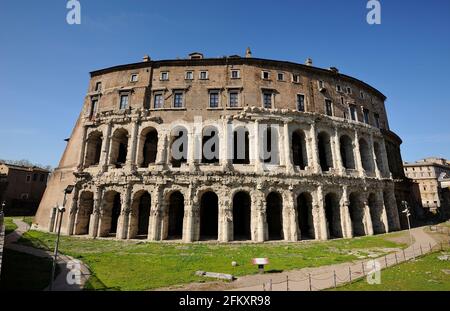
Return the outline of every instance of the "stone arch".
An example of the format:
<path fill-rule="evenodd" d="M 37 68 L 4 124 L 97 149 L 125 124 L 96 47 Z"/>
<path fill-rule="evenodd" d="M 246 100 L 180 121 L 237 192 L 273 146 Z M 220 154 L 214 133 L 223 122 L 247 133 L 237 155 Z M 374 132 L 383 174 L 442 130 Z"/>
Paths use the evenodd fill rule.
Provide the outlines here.
<path fill-rule="evenodd" d="M 86 168 L 87 167 L 95 165 L 98 165 L 100 161 L 102 144 L 103 138 L 102 132 L 98 131 L 95 131 L 90 133 L 86 141 L 85 164 Z"/>
<path fill-rule="evenodd" d="M 154 164 L 156 161 L 158 150 L 158 131 L 154 127 L 150 126 L 142 130 L 139 138 L 139 142 L 138 163 L 138 167 L 147 167 L 151 164 Z"/>
<path fill-rule="evenodd" d="M 356 169 L 355 162 L 353 142 L 351 138 L 347 135 L 342 135 L 340 138 L 340 151 L 342 162 L 343 167 L 346 169 Z"/>
<path fill-rule="evenodd" d="M 235 193 L 233 197 L 233 234 L 234 240 L 251 240 L 251 198 L 250 194 L 246 191 L 241 190 Z"/>
<path fill-rule="evenodd" d="M 383 203 L 379 201 L 375 193 L 370 193 L 368 197 L 368 203 L 370 212 L 370 216 L 372 221 L 373 230 L 374 234 L 377 234 L 386 233 L 386 228 L 384 223 L 382 219 L 383 215 Z"/>
<path fill-rule="evenodd" d="M 342 222 L 341 218 L 340 209 L 339 199 L 337 194 L 331 192 L 326 195 L 324 199 L 325 219 L 326 217 L 328 235 L 329 239 L 336 238 L 343 238 Z"/>
<path fill-rule="evenodd" d="M 218 240 L 219 216 L 219 209 L 218 196 L 212 191 L 206 191 L 201 195 L 200 202 L 200 240 Z"/>
<path fill-rule="evenodd" d="M 250 152 L 249 136 L 249 132 L 247 128 L 243 126 L 239 126 L 233 130 L 233 164 L 249 164 L 250 162 L 249 152 Z"/>
<path fill-rule="evenodd" d="M 129 238 L 136 238 L 134 237 L 147 238 L 149 231 L 149 226 L 151 210 L 151 195 L 148 191 L 144 190 L 140 190 L 134 194 L 131 209 L 130 225 Z"/>
<path fill-rule="evenodd" d="M 205 126 L 202 132 L 202 163 L 210 164 L 219 163 L 219 155 L 220 145 L 219 132 L 216 127 L 211 125 L 212 126 Z"/>
<path fill-rule="evenodd" d="M 368 143 L 367 142 L 364 138 L 360 138 L 359 141 L 359 148 L 362 164 L 363 169 L 368 172 L 373 172 L 374 168 L 373 167 L 373 161 L 370 148 Z"/>
<path fill-rule="evenodd" d="M 75 225 L 75 235 L 85 235 L 89 233 L 90 217 L 93 212 L 94 204 L 94 196 L 93 192 L 89 191 L 83 191 L 80 195 L 78 201 L 77 221 Z"/>
<path fill-rule="evenodd" d="M 100 236 L 108 236 L 112 235 L 116 236 L 117 231 L 118 227 L 118 222 L 122 207 L 121 197 L 120 193 L 113 190 L 110 190 L 104 193 L 103 200 L 103 204 L 101 213 L 101 217 Z"/>
<path fill-rule="evenodd" d="M 376 164 L 379 171 L 384 173 L 385 171 L 385 169 L 383 161 L 382 153 L 380 148 L 380 144 L 378 142 L 374 142 L 374 150 L 376 158 Z"/>
<path fill-rule="evenodd" d="M 283 200 L 281 195 L 277 192 L 272 191 L 268 194 L 266 198 L 266 211 L 268 236 L 269 240 L 281 240 L 284 238 L 283 229 Z"/>
<path fill-rule="evenodd" d="M 167 230 L 165 239 L 178 239 L 182 238 L 183 234 L 183 223 L 185 210 L 184 195 L 180 191 L 176 190 L 171 192 L 167 196 L 167 201 L 166 203 L 167 213 L 165 221 L 167 224 Z"/>
<path fill-rule="evenodd" d="M 180 167 L 182 163 L 186 163 L 188 155 L 188 133 L 187 129 L 183 126 L 178 126 L 173 128 L 171 132 L 170 141 L 170 161 L 173 167 Z"/>
<path fill-rule="evenodd" d="M 323 172 L 326 172 L 330 170 L 330 168 L 333 168 L 333 158 L 332 153 L 331 140 L 330 135 L 325 131 L 323 131 L 318 134 L 318 141 L 319 161 L 320 165 Z"/>
<path fill-rule="evenodd" d="M 304 131 L 297 129 L 292 134 L 292 151 L 293 163 L 295 166 L 299 166 L 301 170 L 304 170 L 308 165 L 308 161 L 306 145 L 306 137 Z"/>
<path fill-rule="evenodd" d="M 362 200 L 361 195 L 355 192 L 354 192 L 349 195 L 349 209 L 350 217 L 352 224 L 353 236 L 362 236 L 366 235 L 364 223 L 364 208 Z"/>
<path fill-rule="evenodd" d="M 297 211 L 297 222 L 300 232 L 299 236 L 301 240 L 310 239 L 315 239 L 315 235 L 313 213 L 313 199 L 311 194 L 307 192 L 303 192 L 298 195 L 296 199 Z"/>
<path fill-rule="evenodd" d="M 114 165 L 118 168 L 122 167 L 126 162 L 128 150 L 128 139 L 129 135 L 127 130 L 123 128 L 120 128 L 115 130 L 112 136 L 111 145 L 110 164 Z"/>

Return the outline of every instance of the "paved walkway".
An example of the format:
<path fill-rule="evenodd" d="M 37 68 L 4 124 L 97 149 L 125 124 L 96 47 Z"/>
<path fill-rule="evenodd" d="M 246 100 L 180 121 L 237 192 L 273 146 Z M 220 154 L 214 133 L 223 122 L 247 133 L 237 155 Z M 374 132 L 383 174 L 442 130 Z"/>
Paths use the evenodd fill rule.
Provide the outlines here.
<path fill-rule="evenodd" d="M 90 276 L 90 272 L 87 266 L 80 261 L 75 259 L 72 257 L 60 254 L 57 259 L 57 264 L 59 268 L 59 272 L 54 281 L 53 288 L 54 291 L 75 291 L 82 290 L 86 282 Z M 14 231 L 6 236 L 5 241 L 5 248 L 39 257 L 52 259 L 53 255 L 53 252 L 18 244 L 15 244 L 25 232 L 29 230 L 29 225 L 21 220 L 19 219 L 12 219 L 18 228 Z M 80 284 L 76 284 L 76 282 L 72 282 L 72 285 L 67 282 L 67 279 L 74 275 L 74 272 L 68 275 L 73 267 L 75 261 L 80 263 L 79 267 L 81 272 L 80 277 Z M 49 291 L 49 288 L 44 289 Z"/>
<path fill-rule="evenodd" d="M 374 268 L 373 258 L 347 263 L 338 264 L 313 268 L 307 268 L 276 274 L 251 275 L 240 278 L 234 282 L 230 290 L 237 291 L 261 291 L 265 290 L 282 291 L 312 291 L 325 289 L 344 284 L 350 281 L 363 277 Z M 396 265 L 397 263 L 412 259 L 416 256 L 429 252 L 431 248 L 437 246 L 437 242 L 423 231 L 423 227 L 411 229 L 414 241 L 413 245 L 407 248 L 376 259 L 376 261 L 381 269 Z"/>

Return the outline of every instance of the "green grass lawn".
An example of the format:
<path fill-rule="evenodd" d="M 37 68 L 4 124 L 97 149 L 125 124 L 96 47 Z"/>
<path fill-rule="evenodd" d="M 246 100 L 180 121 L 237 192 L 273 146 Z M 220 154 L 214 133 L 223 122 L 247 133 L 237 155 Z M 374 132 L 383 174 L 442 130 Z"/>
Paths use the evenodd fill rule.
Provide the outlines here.
<path fill-rule="evenodd" d="M 365 278 L 357 281 L 351 284 L 339 287 L 335 290 L 356 291 L 450 291 L 450 274 L 446 274 L 441 270 L 450 270 L 450 261 L 442 261 L 437 258 L 443 254 L 443 252 L 436 252 L 417 259 L 416 261 L 411 261 L 381 271 L 381 284 L 377 284 L 371 285 L 367 283 Z"/>
<path fill-rule="evenodd" d="M 386 239 L 397 236 L 402 233 L 357 238 L 348 240 L 339 240 L 324 242 L 265 244 L 229 244 L 225 245 L 204 243 L 185 244 L 167 243 L 140 243 L 133 241 L 97 240 L 63 236 L 61 239 L 60 250 L 64 253 L 80 259 L 89 266 L 93 274 L 86 288 L 90 289 L 143 290 L 197 281 L 205 281 L 205 279 L 194 275 L 195 271 L 199 270 L 215 272 L 228 273 L 238 276 L 257 273 L 257 268 L 251 264 L 251 259 L 255 257 L 269 257 L 270 263 L 266 268 L 273 272 L 345 262 L 354 259 L 371 251 L 377 251 L 380 255 L 384 252 L 377 248 L 390 248 L 403 247 L 404 245 Z M 52 249 L 54 244 L 55 235 L 36 231 L 29 231 L 21 239 L 19 243 L 41 248 Z M 231 261 L 237 261 L 238 267 L 232 267 Z M 358 250 L 358 254 L 353 253 Z"/>
<path fill-rule="evenodd" d="M 21 219 L 30 226 L 32 225 L 32 222 L 34 218 L 34 216 L 26 216 Z"/>
<path fill-rule="evenodd" d="M 9 234 L 17 228 L 17 225 L 13 222 L 13 218 L 11 217 L 5 217 L 4 219 L 5 231 L 5 235 Z"/>
<path fill-rule="evenodd" d="M 2 269 L 0 279 L 0 290 L 41 290 L 48 286 L 51 273 L 52 264 L 51 259 L 35 257 L 35 256 L 15 251 L 5 248 L 3 255 Z"/>

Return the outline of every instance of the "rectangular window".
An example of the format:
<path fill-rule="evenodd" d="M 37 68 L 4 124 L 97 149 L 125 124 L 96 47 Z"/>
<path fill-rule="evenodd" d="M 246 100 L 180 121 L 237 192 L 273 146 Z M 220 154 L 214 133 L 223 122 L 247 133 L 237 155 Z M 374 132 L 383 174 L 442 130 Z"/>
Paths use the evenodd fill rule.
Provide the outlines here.
<path fill-rule="evenodd" d="M 292 77 L 292 82 L 295 83 L 300 83 L 300 75 L 298 74 L 293 74 Z"/>
<path fill-rule="evenodd" d="M 325 102 L 325 109 L 326 115 L 331 116 L 333 116 L 332 101 L 328 99 L 326 99 Z"/>
<path fill-rule="evenodd" d="M 318 81 L 318 86 L 319 90 L 324 89 L 324 82 L 321 80 Z"/>
<path fill-rule="evenodd" d="M 229 93 L 229 107 L 239 107 L 239 96 L 238 92 L 234 91 Z"/>
<path fill-rule="evenodd" d="M 160 79 L 160 80 L 165 81 L 169 80 L 169 72 L 163 71 L 165 72 L 161 72 Z"/>
<path fill-rule="evenodd" d="M 380 119 L 379 121 L 380 117 L 379 114 L 375 113 L 374 116 L 375 122 L 375 126 L 378 128 L 380 128 Z"/>
<path fill-rule="evenodd" d="M 201 71 L 200 74 L 199 78 L 202 80 L 207 80 L 208 78 L 208 71 Z"/>
<path fill-rule="evenodd" d="M 132 74 L 130 80 L 130 82 L 137 82 L 138 80 L 138 74 Z"/>
<path fill-rule="evenodd" d="M 346 88 L 346 93 L 348 94 L 352 94 L 352 89 L 349 87 Z"/>
<path fill-rule="evenodd" d="M 336 85 L 336 91 L 338 92 L 342 92 L 342 90 L 341 85 Z"/>
<path fill-rule="evenodd" d="M 356 121 L 357 121 L 357 110 L 355 105 L 351 105 L 349 106 L 350 112 L 350 114 L 351 120 Z"/>
<path fill-rule="evenodd" d="M 263 93 L 263 107 L 267 109 L 271 109 L 272 107 L 272 93 Z"/>
<path fill-rule="evenodd" d="M 262 71 L 262 79 L 267 80 L 270 78 L 270 73 L 267 71 Z"/>
<path fill-rule="evenodd" d="M 37 181 L 38 176 L 37 173 L 34 173 L 33 176 L 33 180 L 34 182 Z"/>
<path fill-rule="evenodd" d="M 188 80 L 193 80 L 193 71 L 187 71 L 185 75 L 185 79 Z"/>
<path fill-rule="evenodd" d="M 211 108 L 215 108 L 219 107 L 219 92 L 217 91 L 211 91 L 209 95 L 209 107 Z"/>
<path fill-rule="evenodd" d="M 182 108 L 183 106 L 183 93 L 181 92 L 177 92 L 175 93 L 174 94 L 174 98 L 173 107 L 176 108 Z"/>
<path fill-rule="evenodd" d="M 360 98 L 363 99 L 364 99 L 364 92 L 362 91 L 360 91 Z"/>
<path fill-rule="evenodd" d="M 128 107 L 128 99 L 129 101 L 128 95 L 121 95 L 120 98 L 120 104 L 119 108 L 120 110 L 127 109 Z"/>
<path fill-rule="evenodd" d="M 159 109 L 163 108 L 163 95 L 159 93 L 160 94 L 155 94 L 154 97 L 154 107 L 155 109 Z"/>
<path fill-rule="evenodd" d="M 234 79 L 239 79 L 240 77 L 240 71 L 238 70 L 232 70 L 231 73 L 231 78 Z"/>
<path fill-rule="evenodd" d="M 302 94 L 297 94 L 297 110 L 303 112 L 305 111 L 305 96 Z"/>
<path fill-rule="evenodd" d="M 278 81 L 284 81 L 284 73 L 278 73 L 277 76 Z"/>
<path fill-rule="evenodd" d="M 97 82 L 95 86 L 95 91 L 101 91 L 102 86 L 101 82 Z"/>
<path fill-rule="evenodd" d="M 369 110 L 367 109 L 363 109 L 364 121 L 365 124 L 369 124 Z"/>
<path fill-rule="evenodd" d="M 93 98 L 91 101 L 91 107 L 89 115 L 89 118 L 92 119 L 95 115 L 97 111 L 98 101 L 98 99 L 97 98 Z"/>
<path fill-rule="evenodd" d="M 26 181 L 28 184 L 31 180 L 31 175 L 27 175 L 26 177 Z"/>

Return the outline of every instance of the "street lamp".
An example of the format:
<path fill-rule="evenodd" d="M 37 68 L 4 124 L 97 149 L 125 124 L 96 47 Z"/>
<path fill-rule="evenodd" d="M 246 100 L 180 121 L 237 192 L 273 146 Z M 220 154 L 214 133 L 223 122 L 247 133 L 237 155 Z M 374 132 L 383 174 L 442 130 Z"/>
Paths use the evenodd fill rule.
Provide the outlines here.
<path fill-rule="evenodd" d="M 53 285 L 55 273 L 56 264 L 58 253 L 59 244 L 61 227 L 62 222 L 63 214 L 65 211 L 66 198 L 67 194 L 71 194 L 74 188 L 74 185 L 68 185 L 64 190 L 64 195 L 63 202 L 62 206 L 58 206 L 57 209 L 58 216 L 57 218 L 59 221 L 58 225 L 57 238 L 55 244 L 54 254 L 53 259 L 53 263 L 52 267 L 51 278 L 49 288 L 50 292 L 53 288 Z"/>
<path fill-rule="evenodd" d="M 413 249 L 413 256 L 415 260 L 415 253 L 414 249 L 412 236 L 410 222 L 410 218 L 411 214 L 409 209 L 408 202 L 406 201 L 402 201 L 402 205 L 404 208 L 405 209 L 401 212 L 404 213 L 406 215 L 408 226 L 409 233 L 410 239 L 410 243 Z"/>

